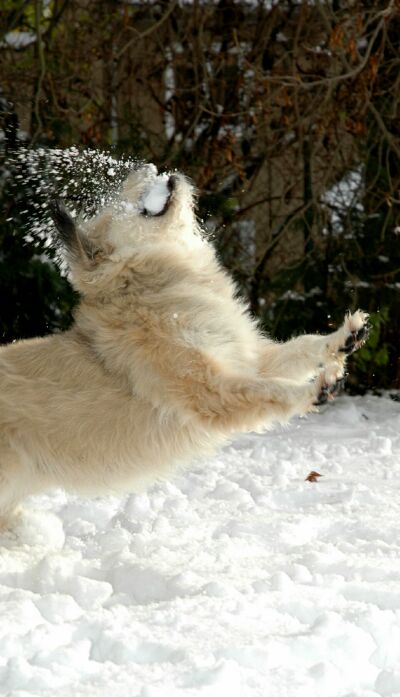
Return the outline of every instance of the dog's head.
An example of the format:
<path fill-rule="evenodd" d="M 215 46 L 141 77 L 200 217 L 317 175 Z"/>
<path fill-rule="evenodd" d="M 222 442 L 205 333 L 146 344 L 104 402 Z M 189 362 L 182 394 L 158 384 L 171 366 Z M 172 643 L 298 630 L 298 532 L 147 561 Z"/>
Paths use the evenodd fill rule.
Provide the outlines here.
<path fill-rule="evenodd" d="M 132 270 L 153 253 L 158 253 L 161 247 L 174 249 L 178 252 L 189 253 L 204 243 L 198 227 L 194 211 L 194 190 L 187 178 L 179 172 L 158 174 L 154 165 L 145 165 L 129 175 L 123 185 L 121 193 L 114 205 L 107 207 L 92 219 L 85 221 L 74 220 L 61 202 L 57 200 L 51 204 L 51 210 L 60 241 L 64 249 L 74 285 L 85 294 L 95 292 L 96 288 L 107 287 L 123 267 L 128 267 Z"/>

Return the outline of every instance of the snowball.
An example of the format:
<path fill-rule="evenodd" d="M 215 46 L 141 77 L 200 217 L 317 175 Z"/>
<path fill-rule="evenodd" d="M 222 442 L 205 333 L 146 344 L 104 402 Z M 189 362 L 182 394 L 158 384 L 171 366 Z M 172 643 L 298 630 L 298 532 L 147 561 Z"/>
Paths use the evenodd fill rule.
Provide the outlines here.
<path fill-rule="evenodd" d="M 165 174 L 159 175 L 151 185 L 144 195 L 142 201 L 143 210 L 144 210 L 151 215 L 155 216 L 160 214 L 166 206 L 170 195 L 170 191 L 168 185 L 169 179 L 168 175 Z"/>
<path fill-rule="evenodd" d="M 65 580 L 64 587 L 64 593 L 69 593 L 80 607 L 86 610 L 91 610 L 103 605 L 113 593 L 113 589 L 110 583 L 80 576 L 76 576 Z"/>
<path fill-rule="evenodd" d="M 147 516 L 151 510 L 151 507 L 148 495 L 145 493 L 141 494 L 132 494 L 128 499 L 125 508 L 125 512 L 128 517 L 138 518 L 142 518 Z"/>
<path fill-rule="evenodd" d="M 171 597 L 168 590 L 167 580 L 161 573 L 154 569 L 150 568 L 143 568 L 136 564 L 115 568 L 112 573 L 112 583 L 115 592 L 129 593 L 140 604 L 166 600 Z"/>
<path fill-rule="evenodd" d="M 36 606 L 46 620 L 52 623 L 60 623 L 73 621 L 82 615 L 83 610 L 82 609 L 71 596 L 59 593 L 50 593 L 42 596 L 36 600 Z"/>
<path fill-rule="evenodd" d="M 17 529 L 20 540 L 25 544 L 32 546 L 37 545 L 55 549 L 61 549 L 65 542 L 65 536 L 62 523 L 54 514 L 25 509 L 21 517 L 18 522 Z"/>

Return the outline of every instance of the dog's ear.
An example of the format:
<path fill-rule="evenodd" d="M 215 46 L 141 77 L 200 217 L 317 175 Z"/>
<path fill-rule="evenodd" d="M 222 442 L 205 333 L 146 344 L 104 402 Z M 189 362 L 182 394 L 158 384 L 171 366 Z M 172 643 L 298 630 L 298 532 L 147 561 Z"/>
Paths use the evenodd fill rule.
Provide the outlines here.
<path fill-rule="evenodd" d="M 61 200 L 57 199 L 51 202 L 49 206 L 51 215 L 56 227 L 59 239 L 68 254 L 74 259 L 78 261 L 88 262 L 91 266 L 96 264 L 102 250 L 80 231 L 74 220 Z"/>
<path fill-rule="evenodd" d="M 73 241 L 76 233 L 76 229 L 75 222 L 63 203 L 60 199 L 57 199 L 50 201 L 49 206 L 50 213 L 57 230 L 58 236 L 63 245 L 69 247 Z"/>

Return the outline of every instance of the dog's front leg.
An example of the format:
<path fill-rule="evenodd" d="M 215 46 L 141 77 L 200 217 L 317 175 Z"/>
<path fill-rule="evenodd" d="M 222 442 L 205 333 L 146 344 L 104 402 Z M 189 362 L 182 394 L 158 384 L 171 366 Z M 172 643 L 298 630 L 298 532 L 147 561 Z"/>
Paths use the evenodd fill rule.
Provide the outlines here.
<path fill-rule="evenodd" d="M 322 374 L 314 383 L 301 384 L 285 378 L 258 379 L 226 373 L 223 365 L 218 366 L 213 358 L 194 352 L 187 353 L 187 362 L 181 350 L 179 364 L 175 364 L 174 372 L 167 376 L 167 370 L 162 371 L 165 382 L 163 392 L 170 404 L 174 404 L 190 418 L 194 418 L 207 428 L 214 429 L 224 432 L 245 431 L 268 427 L 278 423 L 285 423 L 295 415 L 305 415 L 330 396 L 329 390 L 333 387 L 334 380 L 330 382 Z"/>
<path fill-rule="evenodd" d="M 182 396 L 187 406 L 205 425 L 226 431 L 247 431 L 285 423 L 295 415 L 303 415 L 316 410 L 316 407 L 334 396 L 336 389 L 336 377 L 322 372 L 319 377 L 312 382 L 302 384 L 283 378 L 274 378 L 255 381 L 229 377 L 222 374 L 212 376 L 203 374 L 203 379 L 197 383 L 193 382 L 190 387 Z"/>
<path fill-rule="evenodd" d="M 234 372 L 226 366 L 224 359 L 207 351 L 196 349 L 185 341 L 183 337 L 166 330 L 161 322 L 153 322 L 142 328 L 136 328 L 130 335 L 135 345 L 132 381 L 138 394 L 161 408 L 175 408 L 185 421 L 195 419 L 201 422 L 203 426 L 224 432 L 245 431 L 278 423 L 286 423 L 294 414 L 303 415 L 312 410 L 321 402 L 321 395 L 330 385 L 330 379 L 322 375 L 312 383 L 301 384 L 285 375 L 255 376 L 254 370 Z"/>
<path fill-rule="evenodd" d="M 312 376 L 319 374 L 323 370 L 328 370 L 339 379 L 344 375 L 346 357 L 361 346 L 367 340 L 369 328 L 367 314 L 358 310 L 353 314 L 348 314 L 342 326 L 336 331 L 329 335 L 305 335 L 294 338 L 285 343 L 266 343 L 262 349 L 261 368 L 260 372 L 264 376 L 282 376 L 301 382 Z"/>

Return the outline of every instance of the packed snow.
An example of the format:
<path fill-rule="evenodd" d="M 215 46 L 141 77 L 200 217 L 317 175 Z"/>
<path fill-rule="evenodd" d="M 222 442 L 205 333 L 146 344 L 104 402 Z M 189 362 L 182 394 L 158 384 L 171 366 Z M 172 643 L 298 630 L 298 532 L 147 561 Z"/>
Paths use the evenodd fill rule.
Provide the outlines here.
<path fill-rule="evenodd" d="M 61 491 L 28 500 L 16 531 L 0 533 L 0 693 L 12 697 L 103 697 L 111 693 L 115 697 L 393 697 L 400 692 L 400 404 L 387 397 L 342 397 L 320 412 L 269 434 L 242 436 L 222 451 L 140 494 L 90 499 L 70 496 Z M 304 481 L 311 470 L 323 475 L 314 482 Z"/>
<path fill-rule="evenodd" d="M 170 196 L 169 181 L 170 177 L 166 174 L 162 174 L 157 176 L 147 189 L 142 199 L 142 206 L 144 211 L 148 214 L 154 216 L 160 215 L 166 207 Z"/>

